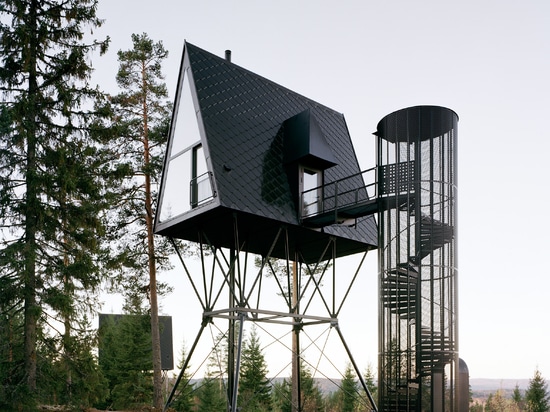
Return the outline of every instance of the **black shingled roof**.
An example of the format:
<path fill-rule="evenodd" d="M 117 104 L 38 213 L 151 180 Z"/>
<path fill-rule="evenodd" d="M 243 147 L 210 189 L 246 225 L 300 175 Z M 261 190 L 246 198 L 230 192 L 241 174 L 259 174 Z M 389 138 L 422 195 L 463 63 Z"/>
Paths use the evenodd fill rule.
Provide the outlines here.
<path fill-rule="evenodd" d="M 355 227 L 332 225 L 317 231 L 301 225 L 283 162 L 283 122 L 308 108 L 320 127 L 338 164 L 324 171 L 325 184 L 358 173 L 360 169 L 345 120 L 342 114 L 197 47 L 187 42 L 185 48 L 190 64 L 206 137 L 203 141 L 210 158 L 217 196 L 211 205 L 206 205 L 173 222 L 157 223 L 156 230 L 159 234 L 196 241 L 200 230 L 206 232 L 210 242 L 218 246 L 229 247 L 234 240 L 232 233 L 233 217 L 238 217 L 240 237 L 247 239 L 248 251 L 265 254 L 276 231 L 282 224 L 290 230 L 290 243 L 315 260 L 315 248 L 322 247 L 329 235 L 337 238 L 338 254 L 345 255 L 377 247 L 377 229 L 373 216 L 359 218 Z M 283 257 L 284 251 L 275 249 L 273 256 Z"/>

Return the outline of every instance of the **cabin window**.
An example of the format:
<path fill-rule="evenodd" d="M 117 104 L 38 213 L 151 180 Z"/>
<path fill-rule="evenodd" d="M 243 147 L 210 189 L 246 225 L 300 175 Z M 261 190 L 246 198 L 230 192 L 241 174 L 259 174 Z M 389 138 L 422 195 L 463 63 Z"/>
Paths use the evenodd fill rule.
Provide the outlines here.
<path fill-rule="evenodd" d="M 301 207 L 302 217 L 314 215 L 320 213 L 322 210 L 322 172 L 311 168 L 301 167 L 300 170 L 300 181 Z"/>
<path fill-rule="evenodd" d="M 165 169 L 164 186 L 162 190 L 162 198 L 160 202 L 160 222 L 177 217 L 212 198 L 213 194 L 211 174 L 208 172 L 205 152 L 202 145 L 197 114 L 193 100 L 190 84 L 190 70 L 186 69 L 183 74 L 174 128 L 169 148 L 169 156 Z"/>

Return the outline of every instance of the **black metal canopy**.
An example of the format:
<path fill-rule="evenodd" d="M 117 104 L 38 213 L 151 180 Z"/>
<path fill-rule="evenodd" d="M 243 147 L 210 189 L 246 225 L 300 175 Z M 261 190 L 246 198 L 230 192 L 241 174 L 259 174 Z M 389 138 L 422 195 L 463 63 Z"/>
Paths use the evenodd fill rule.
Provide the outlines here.
<path fill-rule="evenodd" d="M 386 116 L 378 123 L 376 132 L 374 134 L 392 143 L 401 142 L 412 142 L 431 139 L 435 137 L 440 136 L 456 128 L 458 120 L 458 115 L 453 111 L 447 108 L 438 106 L 414 106 L 396 111 Z"/>

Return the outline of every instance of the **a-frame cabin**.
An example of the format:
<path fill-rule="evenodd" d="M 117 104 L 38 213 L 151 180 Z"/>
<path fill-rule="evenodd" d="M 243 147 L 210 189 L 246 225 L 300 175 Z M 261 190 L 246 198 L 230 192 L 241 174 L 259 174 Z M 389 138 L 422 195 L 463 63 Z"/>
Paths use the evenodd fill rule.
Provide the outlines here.
<path fill-rule="evenodd" d="M 389 115 L 378 125 L 377 167 L 362 173 L 342 114 L 249 71 L 186 42 L 183 55 L 167 149 L 155 225 L 156 234 L 200 243 L 214 251 L 229 250 L 222 265 L 214 265 L 209 276 L 203 266 L 204 297 L 193 287 L 203 307 L 202 323 L 194 347 L 207 323 L 216 318 L 229 319 L 228 340 L 238 344 L 240 354 L 242 333 L 235 334 L 235 326 L 246 321 L 289 324 L 293 332 L 293 388 L 299 388 L 299 334 L 304 326 L 324 324 L 336 329 L 368 397 L 370 410 L 378 410 L 339 329 L 338 313 L 348 293 L 337 303 L 335 298 L 336 280 L 345 279 L 349 268 L 336 274 L 335 259 L 379 248 L 379 400 L 382 411 L 418 410 L 429 402 L 434 410 L 446 410 L 446 398 L 450 398 L 451 410 L 458 410 L 457 388 L 468 384 L 458 380 L 458 341 L 456 285 L 456 149 L 458 115 L 449 109 L 433 106 L 412 107 Z M 333 269 L 331 299 L 321 298 L 326 314 L 311 314 L 297 280 L 305 273 L 311 280 L 319 266 L 309 264 L 330 261 Z M 286 299 L 281 310 L 266 309 L 259 304 L 264 267 L 270 266 L 269 258 L 286 259 L 287 289 L 278 284 L 273 290 Z M 228 404 L 237 411 L 238 355 L 228 352 Z M 239 254 L 260 254 L 263 266 L 246 282 L 247 273 L 239 271 Z M 307 281 L 303 288 L 312 287 L 312 295 L 322 295 L 320 283 Z M 219 297 L 225 288 L 229 297 L 227 306 L 221 307 Z M 293 406 L 300 411 L 300 396 L 293 391 Z M 258 291 L 258 305 L 251 297 Z M 221 285 L 213 292 L 216 279 Z M 219 266 L 221 276 L 213 272 Z"/>
<path fill-rule="evenodd" d="M 157 234 L 198 242 L 202 234 L 206 235 L 208 243 L 216 247 L 234 248 L 236 232 L 243 250 L 265 256 L 286 258 L 289 254 L 304 262 L 319 260 L 319 253 L 329 238 L 334 239 L 337 258 L 375 248 L 377 244 L 377 228 L 373 216 L 362 213 L 343 217 L 329 211 L 329 203 L 343 201 L 345 196 L 366 199 L 368 196 L 345 120 L 342 114 L 236 65 L 227 58 L 218 57 L 189 43 L 185 43 L 172 122 L 169 135 L 155 228 Z M 288 244 L 273 242 L 282 224 L 288 232 Z M 337 193 L 328 196 L 326 192 L 337 185 Z"/>

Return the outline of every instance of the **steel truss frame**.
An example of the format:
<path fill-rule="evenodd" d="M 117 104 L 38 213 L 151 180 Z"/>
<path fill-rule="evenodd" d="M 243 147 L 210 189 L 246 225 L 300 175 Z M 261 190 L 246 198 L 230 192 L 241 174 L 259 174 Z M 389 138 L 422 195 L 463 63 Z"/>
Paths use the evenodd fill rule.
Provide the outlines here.
<path fill-rule="evenodd" d="M 371 410 L 378 410 L 340 328 L 338 317 L 365 260 L 367 251 L 363 255 L 341 298 L 336 297 L 336 237 L 330 237 L 314 263 L 305 263 L 299 250 L 291 250 L 288 229 L 281 223 L 266 255 L 261 257 L 261 262 L 255 273 L 249 274 L 250 265 L 246 242 L 240 239 L 238 217 L 234 214 L 234 246 L 230 250 L 218 248 L 210 242 L 207 233 L 199 232 L 199 249 L 202 272 L 198 282 L 189 269 L 180 247 L 175 239 L 170 239 L 175 249 L 186 276 L 203 310 L 201 325 L 167 400 L 164 408 L 165 412 L 174 398 L 184 374 L 207 326 L 216 318 L 228 320 L 227 387 L 227 411 L 236 412 L 242 347 L 243 325 L 246 320 L 256 323 L 288 325 L 293 335 L 292 360 L 295 370 L 299 370 L 301 350 L 299 344 L 300 334 L 305 327 L 324 324 L 335 329 L 370 404 Z M 284 299 L 284 310 L 275 310 L 262 307 L 264 295 L 264 283 L 267 276 L 273 278 L 279 295 Z M 271 254 L 278 242 L 285 242 L 284 276 L 277 276 L 276 262 Z M 293 373 L 293 410 L 302 411 L 300 391 L 300 373 Z M 320 301 L 326 313 L 320 315 L 310 313 L 313 300 Z M 326 280 L 333 286 L 327 295 L 321 285 Z M 209 269 L 206 264 L 207 255 L 211 257 L 212 264 Z M 229 296 L 226 307 L 222 302 L 222 296 Z M 240 332 L 235 334 L 236 324 Z"/>

